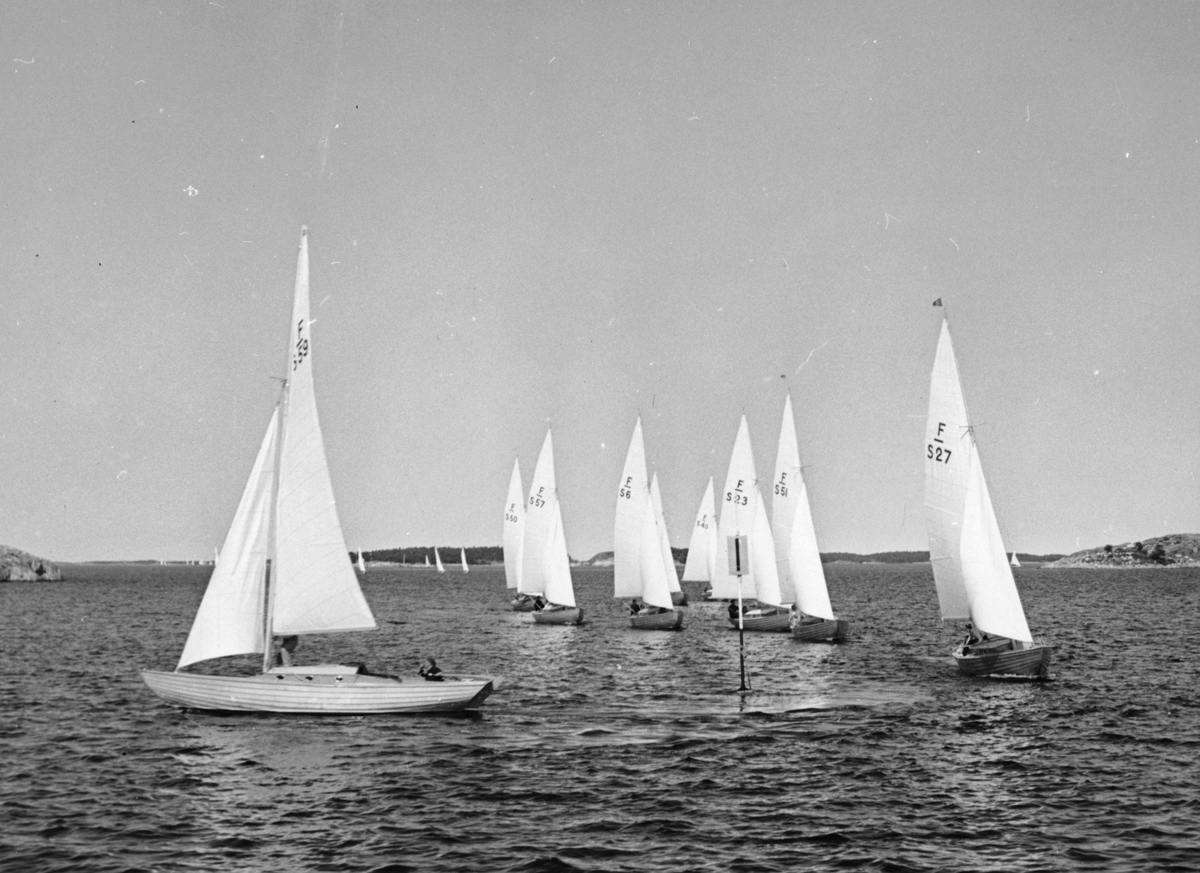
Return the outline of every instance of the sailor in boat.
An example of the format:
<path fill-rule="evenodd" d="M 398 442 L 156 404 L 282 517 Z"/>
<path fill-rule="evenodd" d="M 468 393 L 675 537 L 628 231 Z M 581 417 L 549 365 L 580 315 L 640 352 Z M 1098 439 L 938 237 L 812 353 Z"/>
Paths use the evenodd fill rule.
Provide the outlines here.
<path fill-rule="evenodd" d="M 277 652 L 275 666 L 289 667 L 293 666 L 293 661 L 292 657 L 298 645 L 298 636 L 294 635 L 290 635 L 277 641 L 279 647 Z"/>
<path fill-rule="evenodd" d="M 630 601 L 630 615 L 637 615 L 644 609 L 643 604 L 636 598 Z"/>
<path fill-rule="evenodd" d="M 548 603 L 542 595 L 537 595 L 534 599 L 534 606 L 535 610 L 540 611 L 547 607 Z"/>
<path fill-rule="evenodd" d="M 443 681 L 444 677 L 441 670 L 437 665 L 434 657 L 431 655 L 427 657 L 418 670 L 418 674 L 428 681 Z"/>

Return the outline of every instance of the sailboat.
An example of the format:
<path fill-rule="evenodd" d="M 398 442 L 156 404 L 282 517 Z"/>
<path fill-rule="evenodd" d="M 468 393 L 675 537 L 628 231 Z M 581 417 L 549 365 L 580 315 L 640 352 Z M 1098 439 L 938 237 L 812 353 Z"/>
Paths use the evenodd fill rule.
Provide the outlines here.
<path fill-rule="evenodd" d="M 1014 568 L 1018 568 L 1022 565 L 1018 559 L 1016 551 L 1014 550 L 1011 555 L 1010 566 Z"/>
<path fill-rule="evenodd" d="M 192 709 L 278 713 L 349 714 L 440 712 L 477 708 L 499 683 L 491 677 L 450 677 L 436 683 L 417 676 L 396 677 L 370 674 L 360 665 L 275 666 L 275 637 L 284 637 L 280 655 L 286 665 L 298 635 L 367 631 L 377 627 L 351 564 L 334 502 L 313 391 L 307 229 L 302 229 L 292 314 L 288 373 L 224 544 L 174 673 L 144 670 L 141 677 L 154 692 L 172 704 Z M 184 668 L 217 657 L 262 653 L 262 672 L 251 677 L 184 672 Z"/>
<path fill-rule="evenodd" d="M 710 477 L 695 518 L 689 542 L 689 546 L 681 581 L 695 581 L 711 583 L 714 563 L 717 555 L 717 527 L 714 504 L 714 485 L 712 477 Z M 711 599 L 711 585 L 705 590 L 704 599 Z"/>
<path fill-rule="evenodd" d="M 506 581 L 506 587 L 515 594 L 511 603 L 513 611 L 532 611 L 535 606 L 533 597 L 518 592 L 522 561 L 525 519 L 524 506 L 525 499 L 518 458 L 514 463 L 509 485 L 505 507 L 502 540 Z"/>
<path fill-rule="evenodd" d="M 614 525 L 614 598 L 630 600 L 630 624 L 635 629 L 674 630 L 682 627 L 683 613 L 675 608 L 670 590 L 662 538 L 651 485 L 647 480 L 642 427 L 639 416 L 635 424 L 618 489 Z"/>
<path fill-rule="evenodd" d="M 366 573 L 366 567 L 364 555 L 360 550 L 358 553 L 357 561 L 356 565 L 357 569 L 360 573 Z"/>
<path fill-rule="evenodd" d="M 791 624 L 793 638 L 803 641 L 841 641 L 847 636 L 849 622 L 836 618 L 831 606 L 801 466 L 790 392 L 786 398 L 780 434 L 772 496 L 772 523 L 777 552 L 782 597 L 784 602 L 796 604 Z"/>
<path fill-rule="evenodd" d="M 460 548 L 460 560 L 461 568 L 463 573 L 468 573 L 469 570 L 465 553 L 465 548 Z"/>
<path fill-rule="evenodd" d="M 968 675 L 1046 676 L 1049 666 L 1052 648 L 1034 641 L 1025 616 L 1002 540 L 983 472 L 965 401 L 948 325 L 944 318 L 932 373 L 925 446 L 925 508 L 931 559 L 942 620 L 969 620 L 968 639 L 952 653 L 961 670 Z"/>
<path fill-rule="evenodd" d="M 436 547 L 434 549 L 434 555 L 436 567 L 436 572 L 440 573 L 444 573 L 445 569 L 441 559 L 438 551 Z"/>
<path fill-rule="evenodd" d="M 555 477 L 552 437 L 549 428 L 538 459 L 525 509 L 525 523 L 520 582 L 517 590 L 540 601 L 533 612 L 534 624 L 582 624 L 584 611 L 576 605 Z"/>

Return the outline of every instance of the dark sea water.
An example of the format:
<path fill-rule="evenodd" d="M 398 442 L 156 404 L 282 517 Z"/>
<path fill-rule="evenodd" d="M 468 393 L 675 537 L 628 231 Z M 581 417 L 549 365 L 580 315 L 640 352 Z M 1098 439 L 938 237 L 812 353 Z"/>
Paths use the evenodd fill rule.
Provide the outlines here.
<path fill-rule="evenodd" d="M 786 635 L 746 635 L 752 692 L 739 694 L 736 632 L 725 628 L 723 605 L 693 602 L 682 633 L 634 632 L 611 594 L 611 570 L 576 570 L 576 591 L 589 623 L 577 628 L 532 626 L 530 616 L 509 612 L 500 567 L 472 571 L 370 570 L 364 588 L 381 626 L 375 633 L 303 641 L 303 661 L 365 659 L 373 666 L 412 671 L 431 652 L 447 672 L 492 672 L 506 681 L 475 717 L 260 717 L 185 713 L 154 698 L 138 677 L 139 668 L 174 668 L 210 568 L 78 564 L 63 583 L 0 583 L 0 869 L 20 871 L 231 870 L 410 871 L 762 871 L 859 869 L 892 871 L 1199 870 L 1200 861 L 1200 711 L 1195 620 L 1200 608 L 1200 572 L 1019 569 L 1018 581 L 1032 628 L 1057 648 L 1050 683 L 966 679 L 947 656 L 960 631 L 939 621 L 929 565 L 828 565 L 834 607 L 852 622 L 852 639 L 840 646 L 795 643 Z"/>

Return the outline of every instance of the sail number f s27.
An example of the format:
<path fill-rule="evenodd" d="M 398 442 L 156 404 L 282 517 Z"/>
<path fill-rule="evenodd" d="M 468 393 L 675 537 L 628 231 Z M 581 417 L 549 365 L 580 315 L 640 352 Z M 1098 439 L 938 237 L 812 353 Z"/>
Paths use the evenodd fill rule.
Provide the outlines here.
<path fill-rule="evenodd" d="M 938 422 L 936 432 L 932 442 L 928 443 L 926 453 L 927 459 L 935 462 L 939 462 L 948 464 L 951 458 L 952 450 L 948 448 L 944 447 L 942 437 L 946 427 L 945 422 Z"/>

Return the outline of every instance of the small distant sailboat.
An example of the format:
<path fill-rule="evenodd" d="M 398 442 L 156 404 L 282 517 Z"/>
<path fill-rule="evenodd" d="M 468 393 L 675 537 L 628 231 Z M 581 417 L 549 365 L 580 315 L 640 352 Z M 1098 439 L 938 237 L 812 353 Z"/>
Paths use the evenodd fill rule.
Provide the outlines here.
<path fill-rule="evenodd" d="M 468 573 L 469 570 L 465 553 L 465 548 L 460 548 L 460 558 L 461 568 L 463 573 Z"/>
<path fill-rule="evenodd" d="M 1010 562 L 1010 566 L 1014 568 L 1018 568 L 1022 565 L 1018 559 L 1015 549 L 1012 553 Z"/>
<path fill-rule="evenodd" d="M 441 559 L 438 551 L 436 547 L 434 549 L 434 555 L 436 567 L 436 572 L 440 573 L 444 573 L 445 569 Z"/>
<path fill-rule="evenodd" d="M 967 411 L 948 325 L 944 318 L 931 379 L 925 450 L 925 506 L 931 561 L 943 620 L 969 620 L 968 639 L 952 653 L 961 670 L 968 675 L 1046 676 L 1051 658 L 1051 648 L 1033 640 L 1001 538 Z"/>
<path fill-rule="evenodd" d="M 502 540 L 506 581 L 506 587 L 515 594 L 511 603 L 513 611 L 533 611 L 535 604 L 534 597 L 518 592 L 522 563 L 525 520 L 524 504 L 525 498 L 518 459 L 514 462 L 505 507 Z"/>
<path fill-rule="evenodd" d="M 796 608 L 791 623 L 793 638 L 809 642 L 845 640 L 849 623 L 836 617 L 831 606 L 801 465 L 790 392 L 786 397 L 778 449 L 772 501 L 772 518 L 780 575 L 780 586 L 784 603 L 794 603 Z"/>
<path fill-rule="evenodd" d="M 647 478 L 642 427 L 639 416 L 635 425 L 618 489 L 614 526 L 614 598 L 630 600 L 630 623 L 633 628 L 670 630 L 682 628 L 683 613 L 675 608 L 670 590 L 662 537 L 654 504 L 652 487 Z"/>
<path fill-rule="evenodd" d="M 576 604 L 570 570 L 570 565 L 556 485 L 551 431 L 548 429 L 538 460 L 525 509 L 525 526 L 519 591 L 543 602 L 532 612 L 536 624 L 582 624 L 584 612 Z"/>
<path fill-rule="evenodd" d="M 427 568 L 431 566 L 429 560 L 428 555 L 424 555 L 424 566 Z"/>
<path fill-rule="evenodd" d="M 377 627 L 350 562 L 334 500 L 318 418 L 313 387 L 307 229 L 300 238 L 286 378 L 224 545 L 174 672 L 142 671 L 142 678 L 155 693 L 172 704 L 191 709 L 272 713 L 351 714 L 439 712 L 476 708 L 492 693 L 496 680 L 490 677 L 449 677 L 437 683 L 418 676 L 395 677 L 369 674 L 361 665 L 331 664 L 289 666 L 297 635 L 370 631 Z M 182 672 L 185 667 L 214 658 L 262 653 L 262 673 L 250 676 Z M 285 666 L 275 666 L 275 637 L 284 637 L 279 654 Z"/>
<path fill-rule="evenodd" d="M 358 572 L 365 574 L 366 572 L 366 566 L 363 552 L 360 550 L 358 553 L 356 565 Z"/>
<path fill-rule="evenodd" d="M 717 521 L 714 504 L 714 484 L 711 476 L 696 515 L 690 538 L 688 552 L 681 581 L 697 581 L 710 583 L 704 594 L 704 599 L 713 600 L 711 584 L 718 551 L 718 538 Z"/>

